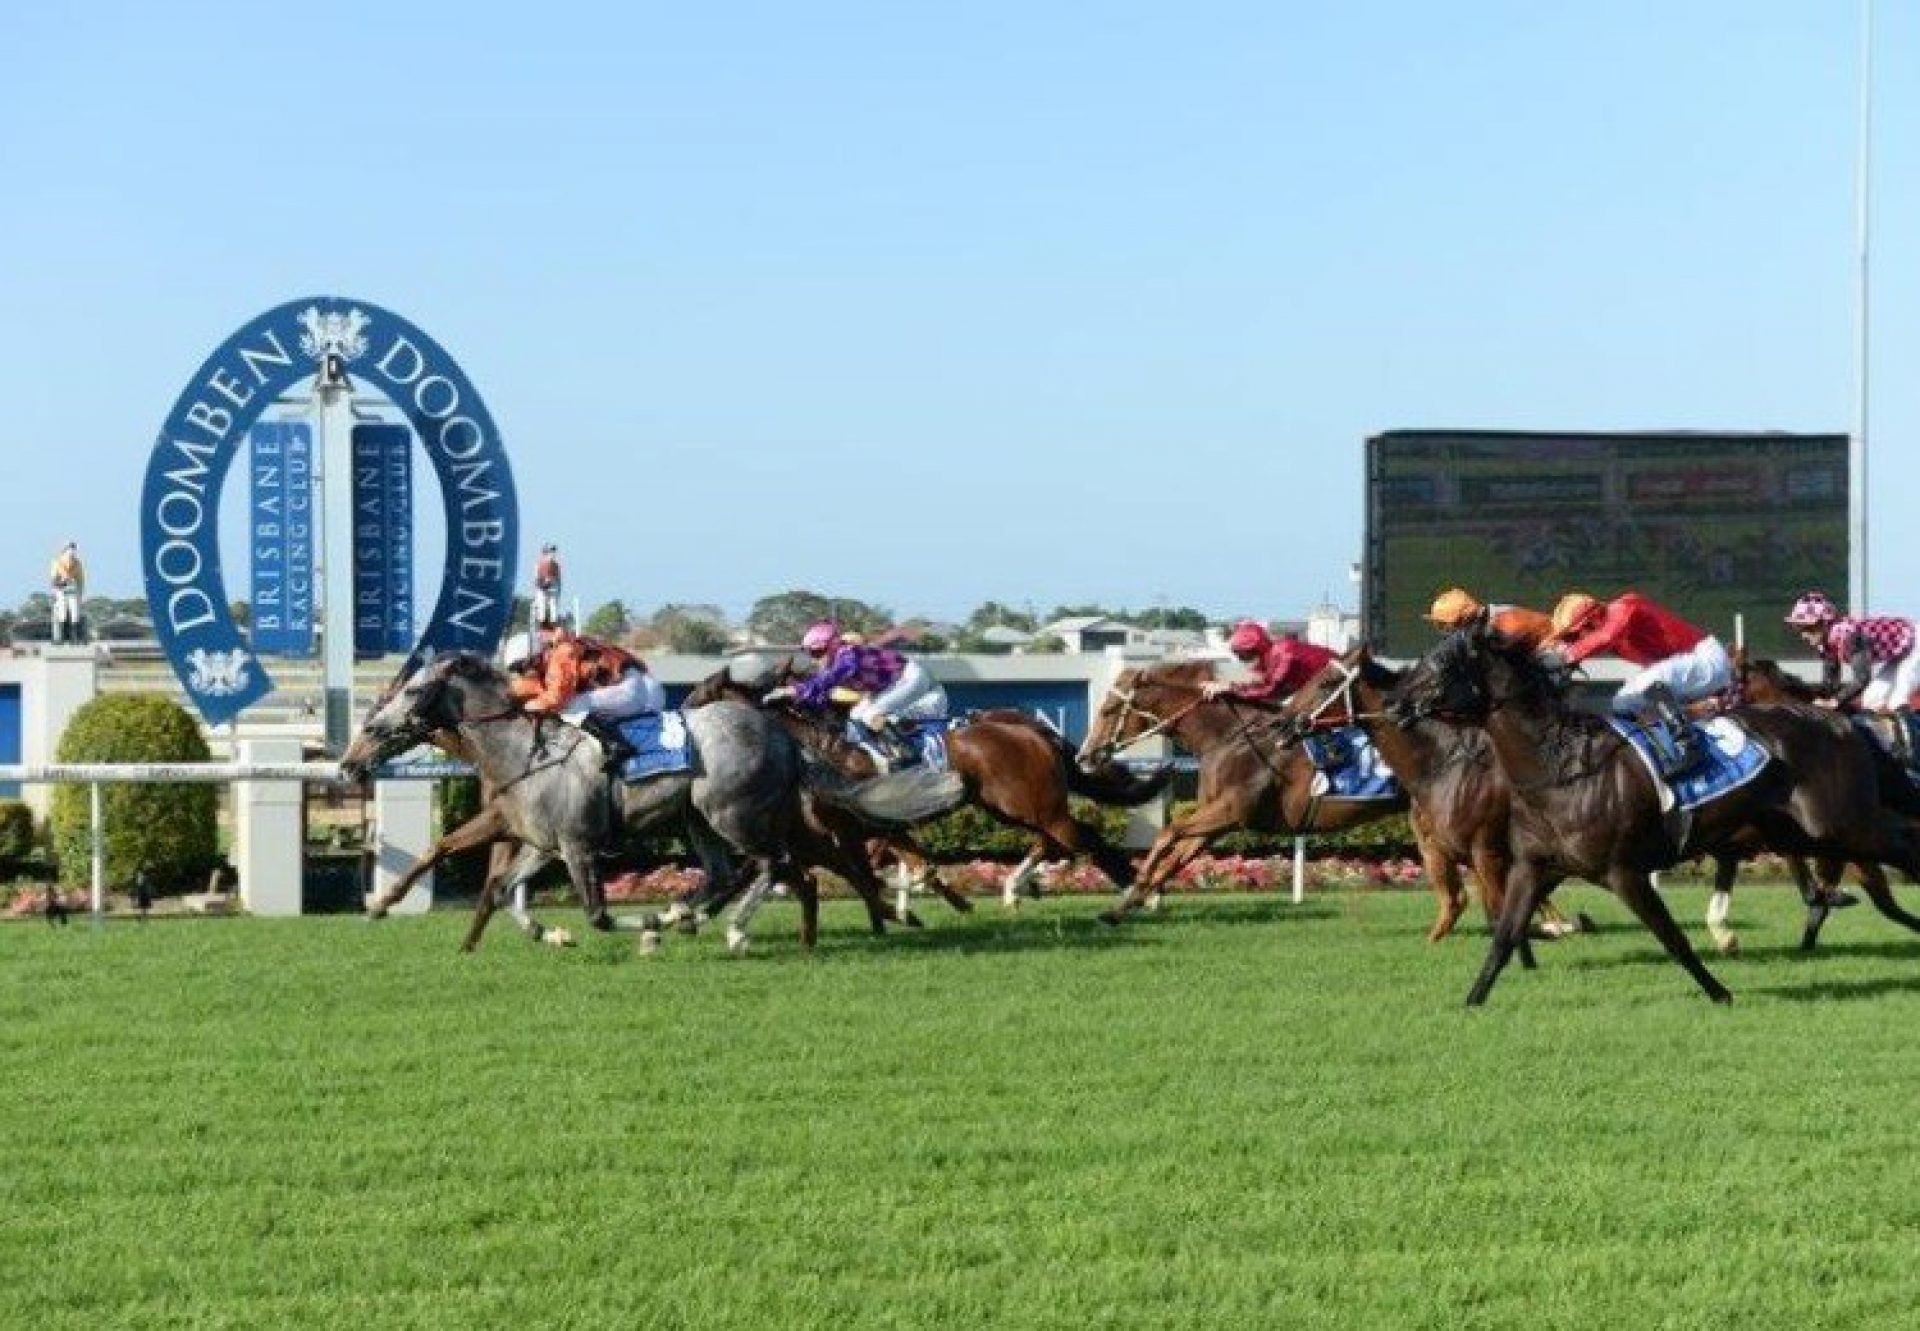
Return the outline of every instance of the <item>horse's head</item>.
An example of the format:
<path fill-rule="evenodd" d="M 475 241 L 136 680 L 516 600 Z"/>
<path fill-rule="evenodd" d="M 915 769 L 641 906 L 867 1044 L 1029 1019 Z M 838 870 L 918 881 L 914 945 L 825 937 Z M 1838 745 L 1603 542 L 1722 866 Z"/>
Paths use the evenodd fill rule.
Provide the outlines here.
<path fill-rule="evenodd" d="M 455 730 L 465 715 L 465 695 L 475 686 L 488 686 L 504 691 L 504 680 L 490 663 L 473 652 L 444 655 L 420 667 L 379 700 L 342 758 L 341 773 L 352 780 L 363 780 L 377 764 L 427 742 L 437 732 Z"/>
<path fill-rule="evenodd" d="M 1111 759 L 1116 752 L 1145 738 L 1167 733 L 1183 713 L 1199 700 L 1202 685 L 1214 675 L 1210 662 L 1198 661 L 1123 670 L 1103 698 L 1076 759 L 1083 768 L 1092 769 Z"/>
<path fill-rule="evenodd" d="M 1487 630 L 1475 626 L 1449 632 L 1404 675 L 1388 699 L 1387 711 L 1402 728 L 1433 716 L 1474 724 L 1485 719 L 1491 706 L 1487 678 Z"/>

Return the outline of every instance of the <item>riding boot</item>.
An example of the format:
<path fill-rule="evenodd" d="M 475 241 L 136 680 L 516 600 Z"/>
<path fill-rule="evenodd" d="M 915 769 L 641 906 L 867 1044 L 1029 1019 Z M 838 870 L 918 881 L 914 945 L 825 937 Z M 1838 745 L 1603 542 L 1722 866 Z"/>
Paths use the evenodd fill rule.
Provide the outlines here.
<path fill-rule="evenodd" d="M 617 725 L 607 719 L 590 714 L 582 719 L 581 728 L 599 742 L 605 754 L 605 770 L 618 773 L 637 752 L 622 736 Z"/>
<path fill-rule="evenodd" d="M 1899 706 L 1892 713 L 1892 740 L 1894 756 L 1904 770 L 1911 772 L 1915 770 L 1914 736 L 1912 729 L 1916 715 L 1910 706 Z"/>
<path fill-rule="evenodd" d="M 1646 699 L 1652 706 L 1667 735 L 1671 750 L 1670 769 L 1662 774 L 1669 777 L 1685 774 L 1697 766 L 1704 756 L 1700 733 L 1690 722 L 1683 707 L 1669 686 L 1658 684 L 1647 690 Z"/>

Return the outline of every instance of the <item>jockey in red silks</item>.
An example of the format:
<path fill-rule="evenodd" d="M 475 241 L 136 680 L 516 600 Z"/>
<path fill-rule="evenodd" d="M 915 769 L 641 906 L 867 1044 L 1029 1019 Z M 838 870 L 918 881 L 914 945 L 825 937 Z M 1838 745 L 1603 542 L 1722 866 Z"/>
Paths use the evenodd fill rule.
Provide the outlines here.
<path fill-rule="evenodd" d="M 1207 682 L 1202 688 L 1204 698 L 1214 699 L 1226 696 L 1263 703 L 1279 703 L 1292 694 L 1335 658 L 1337 654 L 1288 634 L 1276 639 L 1263 624 L 1246 619 L 1237 624 L 1228 639 L 1228 650 L 1254 673 L 1250 680 L 1237 684 L 1220 680 Z"/>
<path fill-rule="evenodd" d="M 1683 709 L 1685 703 L 1708 698 L 1731 687 L 1732 662 L 1719 640 L 1638 593 L 1628 592 L 1605 604 L 1583 593 L 1568 594 L 1556 605 L 1552 618 L 1558 650 L 1568 664 L 1576 664 L 1596 654 L 1608 653 L 1643 668 L 1624 683 L 1612 700 L 1611 709 L 1617 716 L 1638 717 L 1651 705 L 1673 738 L 1683 766 L 1699 756 L 1701 750 Z"/>
<path fill-rule="evenodd" d="M 765 696 L 768 703 L 791 700 L 805 707 L 823 708 L 831 703 L 834 690 L 843 689 L 862 695 L 849 712 L 851 720 L 877 735 L 888 735 L 895 720 L 923 722 L 945 719 L 949 706 L 946 692 L 919 662 L 900 653 L 866 644 L 854 635 L 841 633 L 837 625 L 823 620 L 806 630 L 801 646 L 814 660 L 825 662 L 817 672 L 796 686 L 777 688 Z"/>
<path fill-rule="evenodd" d="M 1920 689 L 1920 652 L 1916 651 L 1916 629 L 1912 621 L 1891 617 L 1846 617 L 1828 596 L 1816 591 L 1800 596 L 1785 619 L 1821 657 L 1824 668 L 1823 691 L 1837 708 L 1857 704 L 1861 710 L 1883 712 L 1910 710 L 1914 693 Z"/>

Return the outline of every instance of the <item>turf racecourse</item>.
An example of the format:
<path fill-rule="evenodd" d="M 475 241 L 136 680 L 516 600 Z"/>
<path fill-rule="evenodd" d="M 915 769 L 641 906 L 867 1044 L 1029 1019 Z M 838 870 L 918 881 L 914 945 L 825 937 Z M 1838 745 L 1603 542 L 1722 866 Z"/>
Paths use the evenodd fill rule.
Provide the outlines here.
<path fill-rule="evenodd" d="M 459 920 L 221 921 L 0 929 L 0 1039 L 5 1049 L 0 1325 L 8 1327 L 704 1327 L 1029 1326 L 1760 1327 L 1913 1326 L 1919 1297 L 1920 1162 L 1910 1140 L 1920 1079 L 1920 946 L 1860 908 L 1835 918 L 1814 961 L 1792 953 L 1798 906 L 1782 890 L 1746 891 L 1735 904 L 1747 955 L 1716 963 L 1737 1004 L 1715 1011 L 1611 900 L 1589 889 L 1566 894 L 1601 920 L 1601 935 L 1541 948 L 1542 971 L 1509 974 L 1484 1013 L 1460 1009 L 1485 939 L 1422 944 L 1431 905 L 1419 894 L 1176 900 L 1167 916 L 1106 932 L 1088 900 L 1045 901 L 1021 916 L 934 914 L 927 932 L 873 942 L 837 907 L 817 957 L 797 954 L 791 907 L 763 912 L 758 953 L 733 962 L 714 938 L 676 939 L 654 960 L 611 938 L 557 955 L 499 928 L 478 957 L 454 954 Z M 1700 894 L 1674 892 L 1696 935 Z"/>

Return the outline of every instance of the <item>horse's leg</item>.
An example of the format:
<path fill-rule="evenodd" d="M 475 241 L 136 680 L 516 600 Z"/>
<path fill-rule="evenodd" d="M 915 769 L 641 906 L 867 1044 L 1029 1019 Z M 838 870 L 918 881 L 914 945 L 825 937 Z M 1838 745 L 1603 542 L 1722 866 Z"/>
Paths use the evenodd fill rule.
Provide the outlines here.
<path fill-rule="evenodd" d="M 562 845 L 561 857 L 590 928 L 600 932 L 611 932 L 618 926 L 607 910 L 597 856 L 592 844 Z"/>
<path fill-rule="evenodd" d="M 1870 901 L 1883 916 L 1911 930 L 1920 931 L 1920 919 L 1900 907 L 1892 893 L 1889 881 L 1884 870 L 1878 863 L 1862 863 L 1858 865 L 1861 884 Z"/>
<path fill-rule="evenodd" d="M 1521 861 L 1512 865 L 1506 880 L 1506 895 L 1499 919 L 1493 931 L 1487 956 L 1466 1000 L 1468 1007 L 1484 1006 L 1496 981 L 1516 950 L 1525 940 L 1525 933 L 1540 898 L 1550 885 L 1531 862 Z"/>
<path fill-rule="evenodd" d="M 1436 899 L 1437 917 L 1425 938 L 1430 943 L 1444 939 L 1453 931 L 1465 907 L 1466 893 L 1459 865 L 1430 838 L 1423 841 L 1420 846 L 1424 867 Z M 1482 884 L 1483 903 L 1487 903 L 1487 890 L 1483 879 Z M 1494 910 L 1489 903 L 1486 908 L 1491 919 Z"/>
<path fill-rule="evenodd" d="M 897 854 L 912 871 L 912 882 L 923 890 L 931 890 L 959 914 L 966 914 L 974 911 L 974 903 L 964 894 L 954 889 L 945 882 L 934 862 L 909 834 L 899 838 Z"/>
<path fill-rule="evenodd" d="M 1732 956 L 1738 954 L 1739 938 L 1726 924 L 1730 909 L 1732 888 L 1739 869 L 1739 857 L 1729 853 L 1715 854 L 1715 878 L 1706 913 L 1706 924 L 1717 950 L 1723 955 Z M 1804 864 L 1797 866 L 1804 872 Z M 1805 888 L 1801 894 L 1806 897 Z"/>
<path fill-rule="evenodd" d="M 392 885 L 367 906 L 367 915 L 373 919 L 384 918 L 395 903 L 402 899 L 417 881 L 453 854 L 497 840 L 507 832 L 504 815 L 495 805 L 489 805 L 474 817 L 436 841 L 427 854 L 419 859 Z"/>
<path fill-rule="evenodd" d="M 1609 875 L 1608 885 L 1660 941 L 1671 957 L 1682 965 L 1713 1002 L 1721 1004 L 1730 1003 L 1733 997 L 1706 968 L 1673 918 L 1664 900 L 1653 887 L 1646 871 L 1618 865 Z"/>
<path fill-rule="evenodd" d="M 517 890 L 525 885 L 553 860 L 553 853 L 531 846 L 524 846 L 495 891 L 496 897 L 507 900 L 509 912 L 524 934 L 536 941 L 556 946 L 570 945 L 573 937 L 564 929 L 549 929 L 534 918 L 517 897 Z"/>
<path fill-rule="evenodd" d="M 803 949 L 810 952 L 817 946 L 819 924 L 819 907 L 820 897 L 818 885 L 810 871 L 798 867 L 792 876 L 794 894 L 798 900 L 801 911 L 800 942 Z"/>
<path fill-rule="evenodd" d="M 1216 798 L 1163 830 L 1148 856 L 1148 867 L 1143 867 L 1126 888 L 1119 903 L 1099 917 L 1106 923 L 1118 924 L 1150 894 L 1157 891 L 1186 863 L 1195 857 L 1214 839 L 1240 825 L 1242 814 L 1238 804 L 1222 798 Z"/>
<path fill-rule="evenodd" d="M 771 862 L 761 862 L 757 876 L 735 906 L 730 916 L 727 931 L 727 947 L 735 957 L 746 955 L 750 943 L 749 930 L 752 919 L 776 882 L 774 868 Z"/>
<path fill-rule="evenodd" d="M 1001 890 L 1001 901 L 1004 909 L 1017 910 L 1029 882 L 1045 858 L 1046 848 L 1044 841 L 1036 840 L 1025 857 L 1004 879 Z"/>
<path fill-rule="evenodd" d="M 461 945 L 462 952 L 472 952 L 476 947 L 500 899 L 501 884 L 519 851 L 517 843 L 502 839 L 495 841 L 490 853 L 488 869 L 475 905 L 469 927 Z"/>

